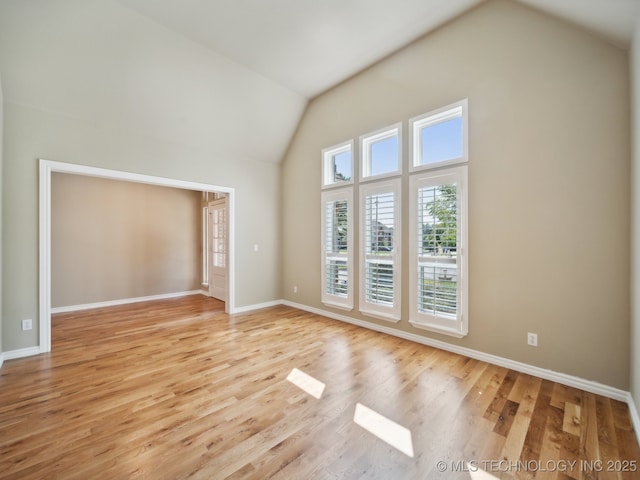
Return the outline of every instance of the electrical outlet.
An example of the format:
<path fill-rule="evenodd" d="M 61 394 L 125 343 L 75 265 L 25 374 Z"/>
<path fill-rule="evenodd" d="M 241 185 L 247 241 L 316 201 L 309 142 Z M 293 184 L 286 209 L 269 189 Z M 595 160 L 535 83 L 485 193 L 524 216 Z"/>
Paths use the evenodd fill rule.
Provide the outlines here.
<path fill-rule="evenodd" d="M 254 244 L 253 248 L 254 250 L 254 252 L 258 252 L 259 250 L 259 246 L 258 244 Z"/>
<path fill-rule="evenodd" d="M 26 320 L 22 320 L 22 329 L 23 331 L 32 330 L 32 319 L 24 319 Z"/>
<path fill-rule="evenodd" d="M 294 294 L 298 292 L 298 287 L 296 286 L 293 287 L 293 292 Z"/>
<path fill-rule="evenodd" d="M 528 345 L 533 346 L 538 346 L 538 335 L 535 333 L 530 333 L 530 331 L 527 335 L 527 341 Z"/>

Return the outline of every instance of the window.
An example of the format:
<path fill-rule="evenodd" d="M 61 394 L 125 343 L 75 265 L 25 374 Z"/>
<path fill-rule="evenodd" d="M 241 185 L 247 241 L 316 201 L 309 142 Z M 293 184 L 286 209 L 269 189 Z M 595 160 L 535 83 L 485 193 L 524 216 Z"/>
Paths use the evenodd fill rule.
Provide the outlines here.
<path fill-rule="evenodd" d="M 402 123 L 359 136 L 357 166 L 354 170 L 353 157 L 356 147 L 353 140 L 322 150 L 322 303 L 349 310 L 356 308 L 364 315 L 394 322 L 400 321 L 402 309 L 401 289 L 409 288 L 409 322 L 416 327 L 458 337 L 468 334 L 467 189 L 467 166 L 459 164 L 468 162 L 468 101 L 466 99 L 414 118 L 408 122 L 410 158 L 403 157 Z M 401 258 L 401 233 L 408 234 L 409 257 Z M 409 268 L 408 280 L 403 278 L 401 270 L 402 262 Z M 410 203 L 403 212 L 401 198 Z M 353 213 L 358 215 L 357 226 L 353 222 Z M 409 223 L 402 226 L 402 218 Z"/>
<path fill-rule="evenodd" d="M 467 136 L 467 99 L 410 120 L 410 131 L 411 137 L 410 142 L 412 150 L 412 170 L 436 167 L 455 163 L 466 162 L 468 157 Z"/>
<path fill-rule="evenodd" d="M 391 128 L 384 129 L 375 133 L 360 137 L 361 165 L 362 179 L 374 178 L 392 174 L 400 173 L 401 169 L 401 147 L 400 136 L 401 126 L 398 124 Z"/>
<path fill-rule="evenodd" d="M 410 238 L 410 321 L 414 326 L 459 337 L 466 335 L 468 331 L 467 314 L 467 286 L 468 282 L 467 251 L 467 197 L 466 193 L 467 175 L 467 166 L 461 166 L 411 177 Z"/>
<path fill-rule="evenodd" d="M 360 285 L 360 311 L 365 314 L 396 321 L 400 319 L 400 286 L 401 280 L 400 267 L 400 179 L 360 185 Z"/>
<path fill-rule="evenodd" d="M 353 183 L 353 164 L 352 160 L 353 142 L 349 141 L 339 145 L 326 149 L 322 151 L 323 167 L 323 186 L 325 187 L 340 184 Z"/>
<path fill-rule="evenodd" d="M 352 264 L 353 248 L 351 227 L 352 223 L 352 201 L 353 195 L 351 187 L 337 190 L 322 192 L 322 302 L 329 305 L 349 309 L 353 308 L 353 284 Z"/>

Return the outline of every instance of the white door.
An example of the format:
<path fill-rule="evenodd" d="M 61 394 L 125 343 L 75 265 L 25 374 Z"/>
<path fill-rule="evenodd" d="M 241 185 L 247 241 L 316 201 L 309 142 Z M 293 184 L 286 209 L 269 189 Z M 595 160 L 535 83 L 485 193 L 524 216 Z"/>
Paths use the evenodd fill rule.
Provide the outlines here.
<path fill-rule="evenodd" d="M 209 295 L 226 302 L 227 292 L 227 231 L 226 198 L 222 198 L 208 204 L 208 245 L 209 273 L 208 277 L 209 289 Z"/>

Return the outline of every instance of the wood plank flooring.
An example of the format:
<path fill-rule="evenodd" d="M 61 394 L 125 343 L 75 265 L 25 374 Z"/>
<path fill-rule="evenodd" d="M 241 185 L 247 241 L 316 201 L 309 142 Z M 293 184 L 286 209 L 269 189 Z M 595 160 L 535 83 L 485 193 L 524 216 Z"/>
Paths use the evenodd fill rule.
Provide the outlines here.
<path fill-rule="evenodd" d="M 243 315 L 227 316 L 220 301 L 197 295 L 189 297 L 57 315 L 52 319 L 53 353 L 5 362 L 0 372 L 0 478 L 122 479 L 135 478 L 164 479 L 480 479 L 640 479 L 640 453 L 626 404 L 482 362 L 289 308 L 275 307 Z M 411 431 L 412 458 L 353 422 L 358 402 Z M 294 367 L 326 384 L 319 400 L 286 379 Z M 482 477 L 476 466 L 491 474 Z"/>

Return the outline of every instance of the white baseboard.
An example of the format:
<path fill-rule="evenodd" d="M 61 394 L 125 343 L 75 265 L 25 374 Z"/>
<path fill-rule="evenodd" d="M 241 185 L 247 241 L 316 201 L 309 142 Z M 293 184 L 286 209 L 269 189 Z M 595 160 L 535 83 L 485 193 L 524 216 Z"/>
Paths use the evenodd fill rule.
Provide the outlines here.
<path fill-rule="evenodd" d="M 72 312 L 90 309 L 100 308 L 135 303 L 147 301 L 160 300 L 181 297 L 198 294 L 203 294 L 203 290 L 194 290 L 190 291 L 172 293 L 141 297 L 132 298 L 78 305 L 51 308 L 51 314 Z"/>
<path fill-rule="evenodd" d="M 42 353 L 40 347 L 29 347 L 8 351 L 3 352 L 2 355 L 4 358 L 4 360 L 9 360 L 32 356 Z"/>
<path fill-rule="evenodd" d="M 4 360 L 4 353 L 2 352 L 0 352 L 0 368 L 1 370 Z"/>
<path fill-rule="evenodd" d="M 627 402 L 630 396 L 629 392 L 596 382 L 538 367 L 464 347 L 459 346 L 426 337 L 368 322 L 316 308 L 284 300 L 281 303 L 288 306 L 377 331 L 461 355 L 528 374 L 617 400 Z"/>
<path fill-rule="evenodd" d="M 284 300 L 277 300 L 256 304 L 240 307 L 232 308 L 234 309 L 228 313 L 232 314 L 237 314 L 244 313 L 265 308 L 276 306 L 284 304 Z"/>
<path fill-rule="evenodd" d="M 640 444 L 640 416 L 635 404 L 633 397 L 629 392 L 626 401 L 629 408 L 631 420 L 638 443 Z"/>

